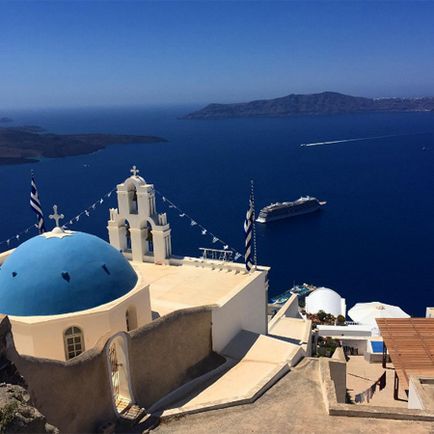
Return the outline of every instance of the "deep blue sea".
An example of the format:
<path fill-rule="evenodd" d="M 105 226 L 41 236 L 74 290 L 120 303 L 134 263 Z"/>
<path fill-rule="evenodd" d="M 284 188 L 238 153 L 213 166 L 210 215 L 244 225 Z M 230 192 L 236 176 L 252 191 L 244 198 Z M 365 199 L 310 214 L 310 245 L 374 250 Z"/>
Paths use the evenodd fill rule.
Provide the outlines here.
<path fill-rule="evenodd" d="M 161 135 L 168 143 L 111 146 L 94 154 L 60 159 L 48 159 L 35 164 L 0 166 L 0 242 L 35 222 L 29 206 L 30 168 L 35 170 L 41 199 L 47 215 L 54 202 L 69 219 L 88 206 L 130 175 L 129 170 L 134 163 L 139 167 L 144 178 L 195 219 L 238 250 L 243 251 L 243 221 L 248 202 L 250 178 L 255 180 L 257 209 L 274 201 L 294 200 L 301 195 L 312 195 L 329 202 L 321 212 L 257 227 L 258 263 L 271 266 L 270 297 L 288 289 L 292 284 L 305 282 L 333 288 L 346 298 L 348 308 L 357 302 L 380 301 L 398 305 L 412 315 L 424 316 L 426 306 L 433 305 L 434 271 L 434 113 L 373 114 L 195 121 L 176 118 L 198 107 L 173 107 L 169 108 L 134 108 L 28 111 L 2 113 L 13 118 L 16 124 L 34 124 L 56 133 L 97 132 Z M 172 229 L 174 254 L 198 255 L 198 247 L 217 247 L 160 200 L 159 210 L 167 210 Z M 71 228 L 92 233 L 107 239 L 108 208 L 116 205 L 114 195 L 88 217 L 84 217 Z M 301 148 L 300 144 L 370 137 L 377 138 Z"/>

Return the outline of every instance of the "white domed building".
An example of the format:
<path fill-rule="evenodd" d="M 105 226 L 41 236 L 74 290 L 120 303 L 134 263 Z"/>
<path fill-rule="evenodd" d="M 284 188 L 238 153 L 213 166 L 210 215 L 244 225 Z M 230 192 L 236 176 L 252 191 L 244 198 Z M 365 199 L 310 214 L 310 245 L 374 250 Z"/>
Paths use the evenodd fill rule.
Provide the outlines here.
<path fill-rule="evenodd" d="M 340 296 L 337 292 L 329 288 L 324 287 L 320 287 L 306 297 L 306 302 L 305 309 L 307 313 L 314 314 L 318 313 L 321 310 L 327 313 L 329 313 L 336 317 L 339 315 L 346 316 L 346 303 L 345 299 Z"/>
<path fill-rule="evenodd" d="M 12 325 L 16 347 L 21 354 L 60 360 L 68 360 L 93 347 L 102 336 L 110 336 L 121 331 L 127 331 L 152 321 L 148 285 L 144 284 L 122 253 L 98 237 L 80 232 L 67 231 L 57 227 L 52 231 L 35 237 L 25 242 L 11 253 L 0 268 L 0 312 L 9 316 Z"/>

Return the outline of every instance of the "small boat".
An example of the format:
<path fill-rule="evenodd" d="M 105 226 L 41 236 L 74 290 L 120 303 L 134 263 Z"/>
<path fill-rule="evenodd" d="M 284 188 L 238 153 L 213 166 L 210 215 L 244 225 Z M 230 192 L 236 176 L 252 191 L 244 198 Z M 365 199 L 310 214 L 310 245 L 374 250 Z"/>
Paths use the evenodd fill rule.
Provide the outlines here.
<path fill-rule="evenodd" d="M 293 217 L 299 215 L 311 213 L 320 210 L 322 206 L 326 205 L 326 201 L 319 201 L 316 197 L 304 196 L 306 197 L 301 197 L 295 201 L 291 202 L 273 203 L 263 208 L 262 208 L 256 221 L 259 223 L 269 223 L 267 222 Z"/>
<path fill-rule="evenodd" d="M 276 305 L 283 305 L 292 295 L 296 294 L 300 298 L 305 297 L 317 289 L 317 287 L 309 284 L 304 283 L 301 285 L 295 285 L 290 289 L 283 292 L 275 297 L 271 298 L 271 304 Z"/>

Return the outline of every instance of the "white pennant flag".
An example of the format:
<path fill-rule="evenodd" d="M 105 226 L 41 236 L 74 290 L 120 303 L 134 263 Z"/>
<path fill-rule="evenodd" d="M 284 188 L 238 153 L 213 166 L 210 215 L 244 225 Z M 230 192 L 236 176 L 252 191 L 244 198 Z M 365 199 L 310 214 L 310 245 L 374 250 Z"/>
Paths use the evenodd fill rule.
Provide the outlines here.
<path fill-rule="evenodd" d="M 85 215 L 89 217 L 89 211 L 87 210 L 85 210 Z"/>
<path fill-rule="evenodd" d="M 107 195 L 107 197 L 110 197 L 112 193 L 113 192 L 109 192 Z"/>
<path fill-rule="evenodd" d="M 207 230 L 205 229 L 202 230 L 202 235 L 206 235 L 207 234 Z"/>
<path fill-rule="evenodd" d="M 92 206 L 92 209 L 95 210 L 96 205 L 95 202 Z"/>
<path fill-rule="evenodd" d="M 192 220 L 191 222 L 191 226 L 194 226 L 198 224 L 196 222 Z"/>
<path fill-rule="evenodd" d="M 179 215 L 181 218 L 185 216 L 185 213 L 182 213 Z"/>
<path fill-rule="evenodd" d="M 80 215 L 76 216 L 75 220 L 78 222 L 80 218 Z"/>
<path fill-rule="evenodd" d="M 233 259 L 238 260 L 242 255 L 238 253 L 237 253 L 235 254 L 235 258 Z"/>
<path fill-rule="evenodd" d="M 19 233 L 17 236 L 16 234 L 16 238 L 18 241 L 20 237 Z"/>
<path fill-rule="evenodd" d="M 165 203 L 166 202 L 166 198 L 163 196 L 162 195 L 162 199 Z"/>
<path fill-rule="evenodd" d="M 103 198 L 101 198 L 99 202 L 101 205 L 103 202 Z"/>
<path fill-rule="evenodd" d="M 212 242 L 215 243 L 218 241 L 218 238 L 214 236 Z"/>
<path fill-rule="evenodd" d="M 225 250 L 226 250 L 230 247 L 228 245 L 224 245 L 223 248 Z"/>

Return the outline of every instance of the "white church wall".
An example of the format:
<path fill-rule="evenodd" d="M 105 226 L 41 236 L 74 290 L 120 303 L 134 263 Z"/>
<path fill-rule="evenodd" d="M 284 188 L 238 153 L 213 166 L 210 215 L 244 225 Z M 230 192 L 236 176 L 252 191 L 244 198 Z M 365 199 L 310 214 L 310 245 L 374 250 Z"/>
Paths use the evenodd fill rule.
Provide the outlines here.
<path fill-rule="evenodd" d="M 266 313 L 267 303 L 267 285 L 266 281 L 267 271 L 258 272 L 254 279 L 242 289 L 238 291 L 235 295 L 228 297 L 227 301 L 220 306 L 213 309 L 212 316 L 212 330 L 213 350 L 220 353 L 230 341 L 240 330 L 245 330 L 260 334 L 267 334 L 267 317 Z"/>
<path fill-rule="evenodd" d="M 150 256 L 156 264 L 164 264 L 169 262 L 171 254 L 171 233 L 166 214 L 158 214 L 156 208 L 155 193 L 153 184 L 147 184 L 145 180 L 136 174 L 140 172 L 134 167 L 131 171 L 133 175 L 117 186 L 117 192 L 118 208 L 110 208 L 110 219 L 107 226 L 110 244 L 122 251 L 127 258 L 137 262 L 145 262 Z M 148 240 L 148 231 L 151 231 L 153 247 Z"/>
<path fill-rule="evenodd" d="M 85 351 L 93 348 L 100 338 L 108 338 L 121 331 L 126 331 L 126 313 L 129 307 L 134 307 L 137 317 L 137 327 L 140 327 L 152 321 L 149 293 L 149 286 L 128 294 L 120 299 L 97 308 L 75 313 L 45 317 L 10 317 L 16 348 L 20 354 L 58 360 L 65 360 L 64 331 L 72 326 L 79 327 L 83 332 Z"/>
<path fill-rule="evenodd" d="M 2 265 L 4 261 L 8 258 L 10 254 L 12 254 L 15 249 L 11 249 L 0 253 L 0 265 Z"/>

